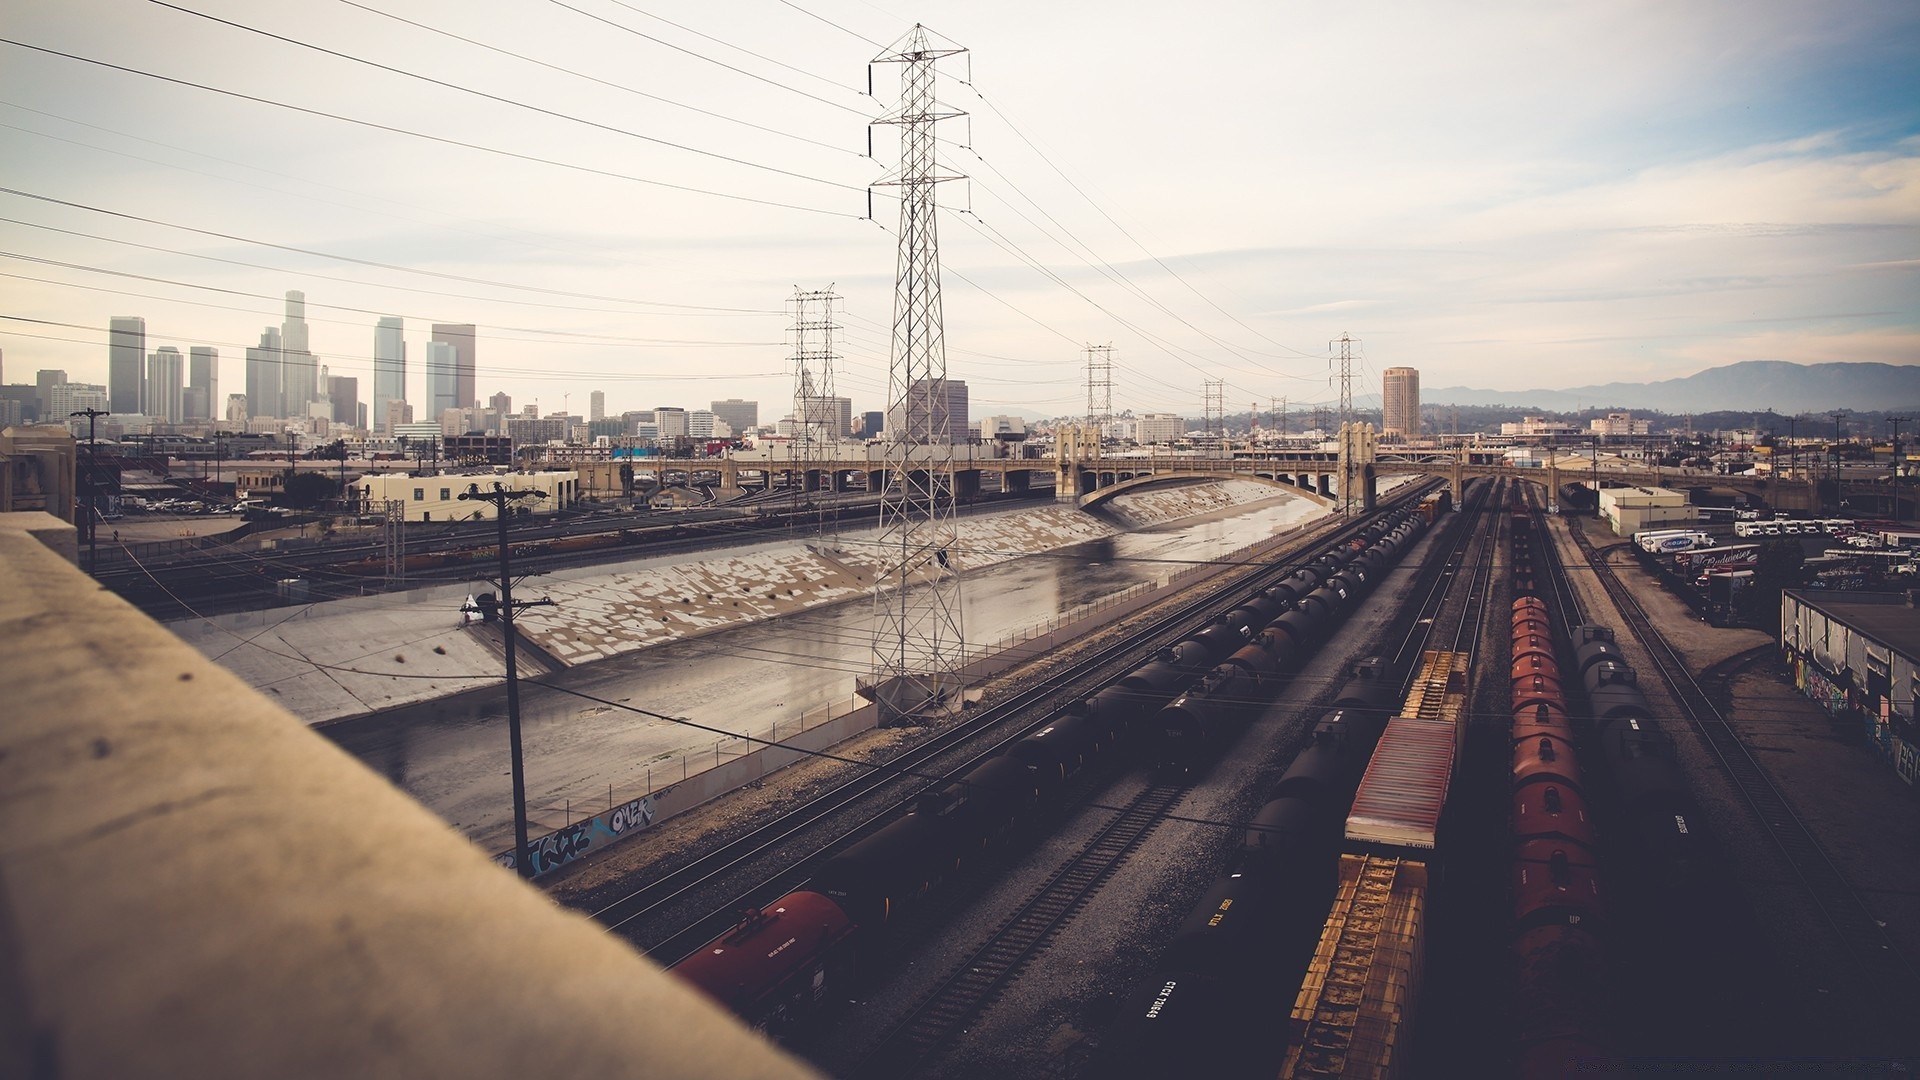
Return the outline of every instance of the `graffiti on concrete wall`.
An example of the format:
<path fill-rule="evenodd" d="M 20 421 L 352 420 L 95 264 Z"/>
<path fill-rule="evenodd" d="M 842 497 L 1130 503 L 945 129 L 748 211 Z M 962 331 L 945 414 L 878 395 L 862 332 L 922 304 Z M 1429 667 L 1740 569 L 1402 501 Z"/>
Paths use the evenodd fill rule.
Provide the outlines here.
<path fill-rule="evenodd" d="M 529 841 L 529 859 L 534 877 L 541 876 L 627 836 L 645 829 L 657 819 L 657 808 L 652 797 L 647 796 L 624 803 L 590 819 L 583 820 Z M 494 861 L 505 868 L 515 869 L 515 853 L 510 849 L 495 856 Z"/>

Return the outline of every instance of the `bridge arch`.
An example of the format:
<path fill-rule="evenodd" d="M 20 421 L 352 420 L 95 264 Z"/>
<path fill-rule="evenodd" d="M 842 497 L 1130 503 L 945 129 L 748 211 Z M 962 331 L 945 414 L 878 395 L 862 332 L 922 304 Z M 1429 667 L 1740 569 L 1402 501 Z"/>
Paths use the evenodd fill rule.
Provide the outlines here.
<path fill-rule="evenodd" d="M 1310 489 L 1268 477 L 1241 472 L 1203 473 L 1198 471 L 1166 474 L 1145 474 L 1104 487 L 1078 497 L 1075 505 L 1084 508 L 1095 506 L 1118 495 L 1156 485 L 1165 485 L 1173 483 L 1190 483 L 1196 480 L 1244 480 L 1267 485 L 1284 492 L 1308 499 L 1326 507 L 1336 506 L 1335 500 Z"/>

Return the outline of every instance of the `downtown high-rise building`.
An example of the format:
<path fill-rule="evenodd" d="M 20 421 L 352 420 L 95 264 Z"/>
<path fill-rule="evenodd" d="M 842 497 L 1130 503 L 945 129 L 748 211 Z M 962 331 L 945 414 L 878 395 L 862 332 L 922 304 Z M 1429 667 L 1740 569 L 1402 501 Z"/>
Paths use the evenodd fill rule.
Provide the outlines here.
<path fill-rule="evenodd" d="M 132 415 L 143 414 L 145 410 L 145 378 L 146 358 L 144 317 L 113 317 L 110 322 L 108 388 L 108 410 L 115 413 Z"/>
<path fill-rule="evenodd" d="M 358 429 L 363 409 L 359 401 L 359 379 L 354 376 L 329 376 L 326 381 L 326 390 L 331 408 L 331 422 Z"/>
<path fill-rule="evenodd" d="M 189 350 L 188 381 L 189 394 L 183 399 L 187 403 L 184 419 L 190 421 L 203 421 L 216 419 L 216 413 L 222 404 L 218 389 L 218 350 L 209 346 L 192 346 Z"/>
<path fill-rule="evenodd" d="M 427 343 L 425 363 L 426 386 L 425 391 L 426 418 L 437 422 L 447 410 L 462 408 L 458 390 L 458 352 L 455 344 L 435 338 Z"/>
<path fill-rule="evenodd" d="M 605 395 L 604 391 L 595 390 L 590 393 L 589 418 L 590 422 L 597 422 L 605 419 Z"/>
<path fill-rule="evenodd" d="M 906 387 L 904 411 L 898 406 L 889 409 L 885 421 L 885 431 L 891 439 L 916 443 L 939 442 L 962 444 L 971 442 L 975 434 L 969 419 L 969 396 L 965 381 L 949 379 L 917 379 Z"/>
<path fill-rule="evenodd" d="M 1409 367 L 1394 367 L 1383 370 L 1383 412 L 1382 435 L 1405 440 L 1417 438 L 1420 432 L 1419 370 Z"/>
<path fill-rule="evenodd" d="M 309 405 L 322 395 L 318 360 L 310 350 L 308 327 L 304 317 L 305 307 L 304 292 L 290 289 L 285 295 L 285 315 L 281 330 L 282 364 L 281 385 L 283 401 L 278 416 L 303 418 L 309 416 Z"/>
<path fill-rule="evenodd" d="M 147 415 L 170 424 L 182 423 L 185 418 L 183 395 L 185 387 L 185 359 L 175 346 L 163 346 L 149 356 L 146 375 Z"/>
<path fill-rule="evenodd" d="M 450 391 L 454 403 L 447 407 L 470 408 L 478 404 L 477 383 L 475 326 L 471 324 L 433 324 L 431 342 L 447 344 L 453 350 Z M 433 381 L 432 357 L 429 353 L 429 385 Z M 430 415 L 438 415 L 438 405 Z"/>
<path fill-rule="evenodd" d="M 270 326 L 263 329 L 259 344 L 246 350 L 245 359 L 245 376 L 247 411 L 249 418 L 271 418 L 284 416 L 284 398 L 282 388 L 282 341 L 280 328 Z"/>
<path fill-rule="evenodd" d="M 710 411 L 729 426 L 736 437 L 752 432 L 759 426 L 757 401 L 750 401 L 736 398 L 710 402 Z"/>
<path fill-rule="evenodd" d="M 67 383 L 67 373 L 62 369 L 40 369 L 36 375 L 36 394 L 38 405 L 38 414 L 44 422 L 54 423 L 65 422 L 65 413 L 55 413 L 53 406 L 53 388 Z"/>
<path fill-rule="evenodd" d="M 374 371 L 372 387 L 372 418 L 381 433 L 388 434 L 389 402 L 406 402 L 406 349 L 403 320 L 398 317 L 382 317 L 376 324 L 374 342 Z"/>

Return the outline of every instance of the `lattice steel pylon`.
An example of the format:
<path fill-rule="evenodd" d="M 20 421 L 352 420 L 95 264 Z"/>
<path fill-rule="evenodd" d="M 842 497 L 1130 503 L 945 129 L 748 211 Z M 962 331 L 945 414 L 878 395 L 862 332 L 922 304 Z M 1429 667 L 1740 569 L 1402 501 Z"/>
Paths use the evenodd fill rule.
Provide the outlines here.
<path fill-rule="evenodd" d="M 1353 416 L 1352 387 L 1352 341 L 1348 334 L 1344 333 L 1339 341 L 1339 371 L 1340 409 L 1339 415 L 1341 456 L 1343 465 L 1339 495 L 1342 514 L 1351 514 L 1354 503 L 1353 494 L 1357 481 L 1351 448 Z"/>
<path fill-rule="evenodd" d="M 388 585 L 398 585 L 406 580 L 406 557 L 404 500 L 385 500 L 383 506 L 384 515 L 382 527 L 383 551 L 385 562 L 385 580 Z"/>
<path fill-rule="evenodd" d="M 894 175 L 877 183 L 900 189 L 900 213 L 888 397 L 889 411 L 883 442 L 885 475 L 880 508 L 881 549 L 885 563 L 876 581 L 873 672 L 863 691 L 876 702 L 880 726 L 901 725 L 959 705 L 964 697 L 958 673 L 964 661 L 962 598 L 957 572 L 952 420 L 944 348 L 935 185 L 960 176 L 940 171 L 936 158 L 935 123 L 962 113 L 942 109 L 935 96 L 935 63 L 965 49 L 933 45 L 924 26 L 918 25 L 872 62 L 902 64 L 901 96 L 896 108 L 874 122 L 900 126 L 900 163 Z"/>
<path fill-rule="evenodd" d="M 790 445 L 795 473 L 792 497 L 794 514 L 791 520 L 797 524 L 801 505 L 809 501 L 808 483 L 820 464 L 837 459 L 842 433 L 834 388 L 834 366 L 839 357 L 835 349 L 835 306 L 840 298 L 830 285 L 826 290 L 805 291 L 797 287 L 789 303 L 792 309 L 793 360 L 795 384 L 793 407 L 794 425 Z M 837 522 L 833 476 L 824 476 L 820 481 L 825 490 L 818 501 L 821 531 L 829 531 Z"/>
<path fill-rule="evenodd" d="M 1112 343 L 1097 346 L 1089 343 L 1085 348 L 1087 375 L 1087 411 L 1086 424 L 1089 439 L 1097 446 L 1105 436 L 1112 422 Z"/>
<path fill-rule="evenodd" d="M 1225 380 L 1206 380 L 1203 387 L 1204 425 L 1208 441 L 1214 443 L 1216 450 L 1225 442 L 1224 410 L 1225 406 Z"/>

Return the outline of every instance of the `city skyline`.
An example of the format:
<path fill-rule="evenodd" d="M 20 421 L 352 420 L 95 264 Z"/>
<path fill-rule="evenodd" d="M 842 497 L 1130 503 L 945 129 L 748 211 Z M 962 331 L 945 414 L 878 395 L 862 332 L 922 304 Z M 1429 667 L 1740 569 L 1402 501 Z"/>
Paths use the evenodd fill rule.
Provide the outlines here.
<path fill-rule="evenodd" d="M 1910 5 L 1852 4 L 1837 14 L 1788 5 L 1316 13 L 1310 21 L 1258 5 L 1216 5 L 1170 30 L 1144 9 L 1116 6 L 1090 27 L 1064 14 L 999 5 L 932 4 L 914 15 L 968 49 L 942 92 L 973 117 L 970 144 L 942 146 L 943 162 L 974 179 L 941 186 L 950 374 L 974 386 L 980 411 L 1072 415 L 1086 341 L 1114 341 L 1116 409 L 1193 412 L 1203 382 L 1225 379 L 1229 399 L 1329 397 L 1326 342 L 1351 332 L 1369 382 L 1388 366 L 1420 367 L 1428 384 L 1519 388 L 1675 376 L 1743 359 L 1911 361 L 1919 342 L 1915 14 Z M 553 64 L 557 71 L 365 13 L 262 3 L 235 22 L 488 93 L 504 87 L 559 116 L 539 115 L 244 30 L 141 5 L 129 12 L 96 1 L 21 10 L 21 42 L 538 159 L 518 161 L 8 46 L 11 250 L 72 265 L 12 261 L 15 317 L 57 324 L 0 323 L 0 339 L 21 369 L 58 368 L 106 384 L 106 331 L 111 316 L 137 312 L 154 343 L 218 347 L 233 366 L 290 289 L 305 292 L 311 351 L 335 373 L 373 379 L 368 329 L 383 314 L 419 325 L 472 323 L 488 342 L 481 394 L 560 395 L 604 388 L 611 409 L 730 396 L 775 401 L 792 393 L 781 305 L 797 281 L 847 298 L 837 389 L 861 407 L 883 403 L 893 238 L 865 219 L 868 185 L 895 157 L 866 122 L 894 101 L 885 77 L 863 95 L 865 63 L 880 50 L 789 8 L 736 27 L 686 12 L 688 24 L 799 71 L 662 29 L 682 54 L 557 11 L 551 19 L 477 4 L 425 24 Z M 1103 57 L 1099 95 L 1060 93 L 1055 40 L 1066 34 Z M 823 12 L 876 42 L 907 27 L 869 8 Z M 1199 78 L 1178 79 L 1189 54 L 1209 55 Z M 702 58 L 732 56 L 760 82 Z"/>

